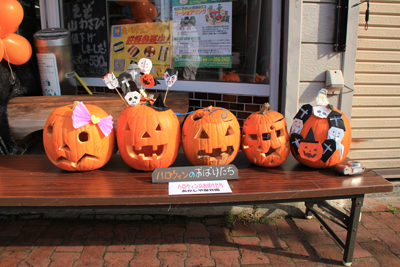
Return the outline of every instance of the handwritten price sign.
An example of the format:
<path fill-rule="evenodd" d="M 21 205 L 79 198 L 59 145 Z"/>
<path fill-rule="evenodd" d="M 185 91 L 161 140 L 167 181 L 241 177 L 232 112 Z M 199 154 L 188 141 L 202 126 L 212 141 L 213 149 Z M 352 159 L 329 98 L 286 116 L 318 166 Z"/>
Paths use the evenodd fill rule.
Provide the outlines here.
<path fill-rule="evenodd" d="M 154 170 L 152 174 L 152 183 L 164 183 L 184 181 L 198 181 L 221 180 L 227 180 L 238 179 L 238 171 L 236 167 L 232 163 L 227 165 L 207 166 L 174 167 L 166 168 L 159 168 Z"/>

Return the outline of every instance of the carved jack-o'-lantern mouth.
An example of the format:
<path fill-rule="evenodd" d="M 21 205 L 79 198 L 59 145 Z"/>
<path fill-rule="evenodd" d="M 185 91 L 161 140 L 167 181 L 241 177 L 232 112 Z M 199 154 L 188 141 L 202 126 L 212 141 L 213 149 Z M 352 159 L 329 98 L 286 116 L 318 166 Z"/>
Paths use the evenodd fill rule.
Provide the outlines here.
<path fill-rule="evenodd" d="M 161 159 L 166 151 L 167 151 L 167 144 L 163 144 L 165 145 L 154 145 L 136 147 L 129 145 L 126 146 L 127 151 L 130 156 L 131 157 L 135 159 L 148 160 L 152 160 Z"/>
<path fill-rule="evenodd" d="M 224 156 L 231 156 L 234 151 L 234 147 L 232 146 L 228 146 L 226 151 L 222 151 L 222 149 L 220 148 L 214 148 L 212 151 L 212 153 L 206 153 L 205 150 L 199 150 L 197 153 L 197 158 L 201 160 L 202 159 L 205 157 L 210 157 L 210 159 L 211 161 L 216 160 L 220 160 L 224 158 Z"/>
<path fill-rule="evenodd" d="M 303 152 L 304 156 L 308 158 L 315 158 L 317 155 L 318 154 L 316 149 L 314 149 L 315 154 L 311 153 L 311 150 L 310 153 L 308 153 L 304 151 Z"/>
<path fill-rule="evenodd" d="M 65 163 L 70 165 L 74 167 L 78 167 L 82 162 L 85 159 L 89 160 L 93 160 L 98 161 L 99 159 L 99 157 L 92 155 L 88 154 L 84 154 L 77 162 L 73 162 L 69 160 L 65 157 L 61 156 L 62 157 L 57 158 L 57 160 L 55 161 L 49 157 L 49 158 L 53 163 L 53 164 L 57 165 L 61 163 Z"/>

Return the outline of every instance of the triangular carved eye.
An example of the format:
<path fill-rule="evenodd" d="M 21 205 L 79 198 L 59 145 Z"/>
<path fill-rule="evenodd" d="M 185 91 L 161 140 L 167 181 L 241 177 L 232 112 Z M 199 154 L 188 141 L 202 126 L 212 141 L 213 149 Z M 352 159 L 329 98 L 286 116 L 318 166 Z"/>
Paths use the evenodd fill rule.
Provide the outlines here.
<path fill-rule="evenodd" d="M 49 124 L 47 128 L 47 136 L 51 137 L 53 132 L 53 125 Z"/>
<path fill-rule="evenodd" d="M 198 132 L 199 133 L 197 133 L 195 138 L 198 139 L 209 139 L 209 137 L 207 133 L 205 132 L 203 128 L 200 128 Z"/>
<path fill-rule="evenodd" d="M 142 139 L 147 138 L 151 138 L 147 131 L 143 134 Z"/>
<path fill-rule="evenodd" d="M 61 147 L 58 149 L 65 151 L 71 151 L 67 144 L 65 143 L 63 143 Z"/>
<path fill-rule="evenodd" d="M 249 141 L 257 140 L 257 134 L 249 134 L 248 137 Z"/>
<path fill-rule="evenodd" d="M 265 141 L 270 140 L 270 133 L 263 133 L 262 136 L 263 140 Z"/>
<path fill-rule="evenodd" d="M 123 130 L 131 131 L 130 130 L 130 128 L 128 122 L 127 122 L 124 127 Z"/>
<path fill-rule="evenodd" d="M 225 136 L 230 136 L 234 135 L 234 132 L 231 126 L 228 127 L 230 128 L 228 128 Z"/>
<path fill-rule="evenodd" d="M 162 128 L 160 124 L 158 124 L 155 131 L 162 131 Z"/>

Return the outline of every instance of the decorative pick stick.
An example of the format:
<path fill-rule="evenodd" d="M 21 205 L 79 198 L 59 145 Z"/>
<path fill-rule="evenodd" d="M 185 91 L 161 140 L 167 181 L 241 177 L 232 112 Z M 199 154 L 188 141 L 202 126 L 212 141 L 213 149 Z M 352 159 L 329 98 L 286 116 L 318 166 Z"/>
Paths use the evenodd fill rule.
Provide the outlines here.
<path fill-rule="evenodd" d="M 129 105 L 116 88 L 117 88 L 118 84 L 119 84 L 118 81 L 113 72 L 110 72 L 102 78 L 104 82 L 107 86 L 108 88 L 112 90 L 116 90 L 118 94 L 127 107 L 129 107 Z"/>
<path fill-rule="evenodd" d="M 169 88 L 176 82 L 178 75 L 178 71 L 177 71 L 174 69 L 172 69 L 168 68 L 164 74 L 164 80 L 166 84 L 167 88 L 164 98 L 164 103 L 165 103 Z"/>

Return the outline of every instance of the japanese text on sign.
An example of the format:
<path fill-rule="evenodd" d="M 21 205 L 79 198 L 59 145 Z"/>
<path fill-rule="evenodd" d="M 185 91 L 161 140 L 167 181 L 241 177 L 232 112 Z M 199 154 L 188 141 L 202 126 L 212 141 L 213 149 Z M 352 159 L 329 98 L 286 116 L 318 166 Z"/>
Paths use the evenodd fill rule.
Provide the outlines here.
<path fill-rule="evenodd" d="M 216 180 L 214 181 L 210 181 L 188 182 L 175 182 L 169 183 L 169 195 L 192 194 L 198 194 L 221 193 L 230 193 L 232 192 L 227 181 L 228 180 Z"/>

